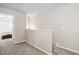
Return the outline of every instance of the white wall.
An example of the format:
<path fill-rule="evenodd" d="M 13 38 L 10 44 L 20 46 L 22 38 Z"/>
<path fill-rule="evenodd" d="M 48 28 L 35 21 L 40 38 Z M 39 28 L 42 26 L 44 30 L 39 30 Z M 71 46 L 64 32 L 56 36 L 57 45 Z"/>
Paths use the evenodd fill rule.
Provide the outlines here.
<path fill-rule="evenodd" d="M 68 4 L 64 6 L 62 6 L 60 7 L 55 9 L 55 10 L 50 11 L 49 13 L 44 15 L 40 15 L 35 18 L 34 17 L 31 21 L 30 19 L 30 26 L 31 24 L 30 28 L 32 26 L 37 29 L 52 29 L 53 31 L 53 36 L 56 41 L 56 42 L 65 47 L 75 50 L 79 51 L 79 45 L 78 47 L 79 43 L 79 4 Z"/>
<path fill-rule="evenodd" d="M 52 31 L 50 30 L 35 30 L 31 29 L 29 30 L 30 29 L 26 30 L 26 42 L 30 43 L 31 44 L 37 48 L 41 50 L 47 54 L 52 54 Z"/>
<path fill-rule="evenodd" d="M 14 16 L 15 28 L 15 42 L 18 42 L 25 41 L 25 24 L 26 14 L 18 11 L 6 8 L 0 7 L 0 13 L 2 14 L 6 14 L 13 15 Z"/>

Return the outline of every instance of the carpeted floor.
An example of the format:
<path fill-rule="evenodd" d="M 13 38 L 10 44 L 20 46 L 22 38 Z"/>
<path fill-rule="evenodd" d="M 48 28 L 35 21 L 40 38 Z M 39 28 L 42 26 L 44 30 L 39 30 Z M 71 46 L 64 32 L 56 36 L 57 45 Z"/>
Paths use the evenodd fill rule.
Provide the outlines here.
<path fill-rule="evenodd" d="M 3 55 L 46 55 L 46 54 L 39 50 L 24 42 L 23 43 L 13 44 L 12 40 L 8 39 L 10 40 L 5 40 L 1 42 L 0 43 L 0 54 Z"/>
<path fill-rule="evenodd" d="M 5 40 L 0 40 L 0 55 L 47 55 L 41 51 L 37 49 L 25 42 L 20 43 L 16 44 L 14 44 L 12 39 L 9 39 Z M 78 55 L 78 54 L 68 51 L 64 49 L 60 48 L 57 47 L 54 51 L 53 49 L 53 54 L 56 55 Z"/>
<path fill-rule="evenodd" d="M 79 54 L 66 50 L 58 47 L 53 51 L 54 53 L 54 55 L 79 55 Z"/>

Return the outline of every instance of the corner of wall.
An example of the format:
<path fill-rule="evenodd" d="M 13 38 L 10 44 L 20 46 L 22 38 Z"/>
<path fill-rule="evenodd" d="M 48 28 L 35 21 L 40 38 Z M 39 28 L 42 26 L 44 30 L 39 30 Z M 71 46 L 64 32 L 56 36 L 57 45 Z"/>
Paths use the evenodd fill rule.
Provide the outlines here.
<path fill-rule="evenodd" d="M 79 54 L 79 51 L 73 49 L 63 46 L 58 43 L 57 42 L 56 47 L 58 47 L 68 51 L 78 54 Z"/>

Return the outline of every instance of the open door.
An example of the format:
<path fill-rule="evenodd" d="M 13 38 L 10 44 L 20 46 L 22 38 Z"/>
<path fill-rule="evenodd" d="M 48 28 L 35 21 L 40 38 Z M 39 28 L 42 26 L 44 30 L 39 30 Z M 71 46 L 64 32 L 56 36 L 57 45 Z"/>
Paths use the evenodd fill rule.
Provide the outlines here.
<path fill-rule="evenodd" d="M 12 15 L 4 14 L 1 13 L 0 16 L 0 34 L 1 40 L 8 39 L 14 40 L 15 36 L 15 26 L 14 17 Z"/>

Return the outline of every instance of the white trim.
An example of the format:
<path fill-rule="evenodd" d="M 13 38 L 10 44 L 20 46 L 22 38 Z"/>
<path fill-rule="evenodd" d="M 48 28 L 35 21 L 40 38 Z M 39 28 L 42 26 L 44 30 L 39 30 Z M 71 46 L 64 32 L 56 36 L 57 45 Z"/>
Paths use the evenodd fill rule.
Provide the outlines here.
<path fill-rule="evenodd" d="M 20 41 L 18 42 L 14 42 L 14 44 L 17 44 L 22 42 L 26 42 L 27 43 L 40 50 L 48 55 L 52 55 L 54 53 L 49 53 L 46 51 L 33 44 L 29 42 L 24 41 Z"/>
<path fill-rule="evenodd" d="M 27 42 L 27 43 L 40 50 L 48 55 L 52 55 L 52 53 L 49 53 L 46 51 L 33 44 L 29 42 Z"/>
<path fill-rule="evenodd" d="M 63 46 L 58 43 L 57 42 L 56 47 L 57 47 L 67 50 L 71 52 L 79 54 L 79 51 L 69 48 Z"/>
<path fill-rule="evenodd" d="M 16 42 L 14 39 L 14 44 L 19 44 L 17 43 L 26 42 L 24 41 L 20 41 Z"/>
<path fill-rule="evenodd" d="M 13 25 L 12 34 L 13 40 L 16 40 L 15 37 L 15 17 L 16 16 L 12 15 L 13 19 Z M 15 41 L 13 41 L 13 42 L 14 42 Z"/>

